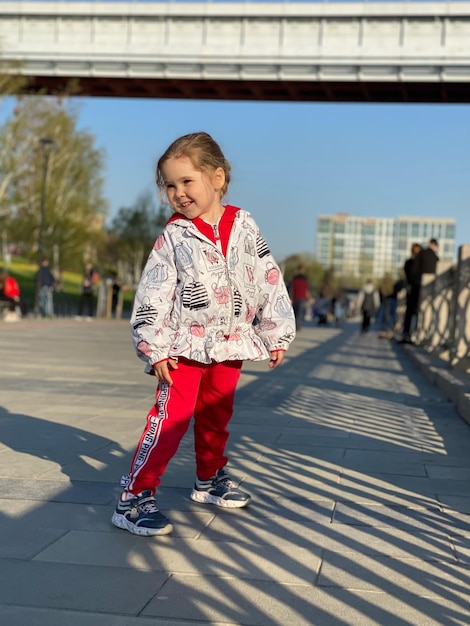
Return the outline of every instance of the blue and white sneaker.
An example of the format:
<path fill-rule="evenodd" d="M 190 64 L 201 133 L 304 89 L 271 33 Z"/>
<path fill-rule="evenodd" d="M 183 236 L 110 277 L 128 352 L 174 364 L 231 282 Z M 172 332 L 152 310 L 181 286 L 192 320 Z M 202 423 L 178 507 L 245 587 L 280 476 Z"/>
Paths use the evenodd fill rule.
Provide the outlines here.
<path fill-rule="evenodd" d="M 223 469 L 218 471 L 213 478 L 206 481 L 201 481 L 197 478 L 193 489 L 190 496 L 193 501 L 205 504 L 214 504 L 220 507 L 229 508 L 241 508 L 247 506 L 251 500 L 251 496 L 247 493 L 239 489 L 236 484 L 226 473 Z"/>
<path fill-rule="evenodd" d="M 135 535 L 144 536 L 166 535 L 172 532 L 173 526 L 169 520 L 157 507 L 155 498 L 150 490 L 145 490 L 140 494 L 124 502 L 120 497 L 111 520 L 113 524 L 119 528 L 124 529 Z"/>

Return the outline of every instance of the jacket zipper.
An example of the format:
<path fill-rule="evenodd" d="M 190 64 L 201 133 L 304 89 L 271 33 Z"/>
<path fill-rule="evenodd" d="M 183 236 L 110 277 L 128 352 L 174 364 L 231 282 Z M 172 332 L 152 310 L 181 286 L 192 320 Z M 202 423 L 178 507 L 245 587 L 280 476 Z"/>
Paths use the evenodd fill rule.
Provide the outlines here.
<path fill-rule="evenodd" d="M 227 258 L 223 254 L 221 248 L 220 234 L 219 231 L 218 224 L 213 224 L 212 226 L 214 234 L 216 240 L 216 244 L 208 239 L 204 234 L 194 227 L 191 229 L 196 237 L 209 243 L 214 246 L 222 258 L 226 274 L 227 282 L 230 288 L 231 298 L 231 305 L 230 320 L 228 326 L 227 333 L 223 336 L 228 337 L 234 331 L 235 309 L 235 301 L 233 293 L 232 283 L 230 276 Z M 229 244 L 227 246 L 227 253 L 229 250 Z M 220 243 L 220 249 L 218 244 L 217 246 L 217 241 Z M 228 243 L 230 243 L 230 237 Z"/>

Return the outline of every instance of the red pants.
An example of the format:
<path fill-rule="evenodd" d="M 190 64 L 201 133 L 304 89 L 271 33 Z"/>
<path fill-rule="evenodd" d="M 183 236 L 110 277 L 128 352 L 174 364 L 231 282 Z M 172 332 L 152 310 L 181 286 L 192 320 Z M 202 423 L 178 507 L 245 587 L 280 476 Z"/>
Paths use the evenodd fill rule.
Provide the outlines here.
<path fill-rule="evenodd" d="M 126 489 L 130 492 L 136 494 L 148 489 L 155 491 L 169 462 L 176 452 L 181 440 L 188 428 L 192 417 L 194 416 L 194 439 L 197 477 L 205 481 L 214 476 L 217 470 L 223 468 L 228 460 L 224 453 L 227 440 L 229 435 L 227 427 L 232 416 L 235 392 L 240 375 L 242 361 L 229 361 L 206 365 L 182 358 L 178 363 L 178 369 L 171 372 L 173 383 L 172 387 L 160 382 L 156 392 L 156 402 L 148 414 L 147 422 L 134 455 Z"/>

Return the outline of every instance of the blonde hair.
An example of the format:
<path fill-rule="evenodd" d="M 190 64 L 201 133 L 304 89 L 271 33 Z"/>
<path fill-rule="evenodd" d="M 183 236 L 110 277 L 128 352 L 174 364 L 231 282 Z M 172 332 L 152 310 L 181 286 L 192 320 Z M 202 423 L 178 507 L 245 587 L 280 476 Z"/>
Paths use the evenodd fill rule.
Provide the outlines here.
<path fill-rule="evenodd" d="M 160 191 L 163 192 L 165 188 L 165 184 L 162 173 L 162 165 L 171 158 L 189 157 L 195 169 L 209 173 L 214 173 L 218 167 L 222 168 L 225 174 L 225 181 L 221 191 L 221 199 L 227 192 L 231 177 L 231 167 L 229 163 L 226 159 L 220 147 L 208 133 L 202 132 L 198 132 L 185 135 L 173 141 L 158 161 L 156 171 L 156 183 Z"/>

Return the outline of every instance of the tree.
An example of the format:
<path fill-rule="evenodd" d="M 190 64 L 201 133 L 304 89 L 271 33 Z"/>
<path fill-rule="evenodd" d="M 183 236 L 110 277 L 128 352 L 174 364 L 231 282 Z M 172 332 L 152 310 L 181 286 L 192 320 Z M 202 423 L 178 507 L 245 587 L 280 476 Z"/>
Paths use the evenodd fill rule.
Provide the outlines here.
<path fill-rule="evenodd" d="M 110 227 L 107 240 L 108 244 L 107 248 L 108 258 L 114 265 L 120 268 L 119 274 L 126 273 L 130 281 L 135 284 L 139 281 L 145 261 L 157 237 L 161 232 L 168 219 L 168 211 L 162 204 L 157 210 L 152 194 L 147 192 L 140 195 L 133 206 L 120 208 Z"/>
<path fill-rule="evenodd" d="M 92 258 L 94 249 L 103 235 L 103 225 L 108 206 L 103 194 L 103 181 L 104 153 L 95 147 L 95 137 L 88 132 L 77 128 L 77 112 L 61 98 L 49 98 L 36 96 L 19 98 L 12 115 L 0 130 L 0 214 L 3 218 L 3 226 L 8 228 L 9 238 L 24 243 L 30 257 L 36 260 L 41 216 L 41 195 L 43 191 L 43 160 L 41 152 L 40 139 L 46 137 L 54 140 L 54 148 L 50 154 L 46 187 L 47 191 L 44 230 L 44 252 L 50 257 L 54 248 L 60 250 L 60 266 L 72 269 L 81 268 L 85 257 Z"/>

